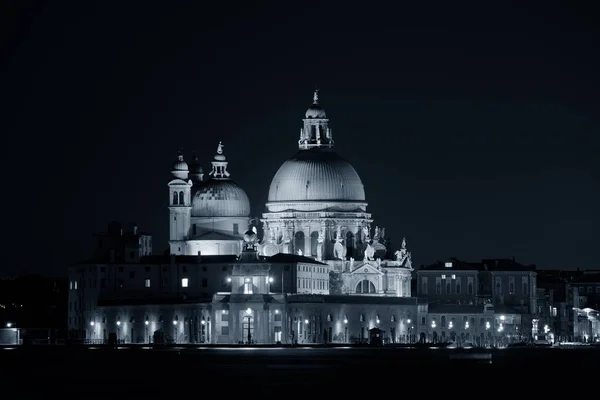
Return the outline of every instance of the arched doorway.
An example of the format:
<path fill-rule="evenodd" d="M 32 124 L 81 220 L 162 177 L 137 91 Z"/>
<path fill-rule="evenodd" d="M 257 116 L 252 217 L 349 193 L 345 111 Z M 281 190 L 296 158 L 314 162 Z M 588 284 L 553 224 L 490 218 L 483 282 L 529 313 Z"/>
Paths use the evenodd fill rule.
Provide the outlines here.
<path fill-rule="evenodd" d="M 348 231 L 346 235 L 346 257 L 348 260 L 352 257 L 354 257 L 354 236 L 352 232 Z"/>
<path fill-rule="evenodd" d="M 305 237 L 304 232 L 300 231 L 297 231 L 294 236 L 294 253 L 297 254 L 300 249 L 304 255 L 305 247 Z"/>
<path fill-rule="evenodd" d="M 356 289 L 356 293 L 359 294 L 374 294 L 376 293 L 376 289 L 374 284 L 370 281 L 366 279 L 363 280 L 357 284 Z"/>
<path fill-rule="evenodd" d="M 317 249 L 318 245 L 318 241 L 319 233 L 316 231 L 315 231 L 311 233 L 310 239 L 311 247 L 310 245 L 311 256 L 317 257 L 318 253 Z"/>
<path fill-rule="evenodd" d="M 249 308 L 243 312 L 242 335 L 242 341 L 247 344 L 251 344 L 255 342 L 254 335 L 254 318 L 253 311 Z"/>

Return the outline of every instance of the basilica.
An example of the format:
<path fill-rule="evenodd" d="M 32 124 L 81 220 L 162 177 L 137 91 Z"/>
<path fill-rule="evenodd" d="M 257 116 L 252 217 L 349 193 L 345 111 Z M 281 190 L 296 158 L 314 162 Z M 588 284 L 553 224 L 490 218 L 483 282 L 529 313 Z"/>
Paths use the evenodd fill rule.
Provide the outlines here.
<path fill-rule="evenodd" d="M 172 165 L 168 185 L 169 243 L 165 254 L 153 254 L 152 237 L 134 226 L 127 228 L 112 222 L 107 232 L 95 235 L 97 242 L 93 257 L 72 267 L 69 274 L 69 330 L 73 336 L 91 342 L 102 342 L 111 337 L 126 343 L 288 344 L 315 343 L 361 343 L 375 335 L 390 343 L 446 341 L 483 344 L 509 334 L 522 334 L 540 321 L 530 317 L 536 307 L 536 272 L 507 263 L 466 264 L 453 259 L 427 267 L 415 274 L 405 238 L 399 248 L 390 248 L 384 228 L 373 224 L 363 183 L 352 165 L 335 152 L 331 124 L 316 90 L 302 121 L 297 152 L 283 162 L 271 181 L 268 198 L 259 224 L 250 219 L 250 201 L 244 189 L 234 181 L 236 168 L 242 160 L 228 160 L 225 144 L 219 141 L 207 175 L 196 156 L 188 163 L 181 151 Z M 416 283 L 417 293 L 411 293 L 411 282 Z"/>

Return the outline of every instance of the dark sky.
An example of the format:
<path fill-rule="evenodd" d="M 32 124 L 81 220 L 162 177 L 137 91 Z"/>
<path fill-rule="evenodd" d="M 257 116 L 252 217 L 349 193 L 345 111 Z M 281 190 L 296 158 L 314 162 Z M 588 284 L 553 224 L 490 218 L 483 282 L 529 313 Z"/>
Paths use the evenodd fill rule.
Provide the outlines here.
<path fill-rule="evenodd" d="M 188 158 L 196 150 L 208 169 L 219 139 L 223 141 L 232 176 L 250 195 L 253 216 L 263 212 L 271 179 L 283 161 L 295 153 L 303 113 L 310 104 L 313 89 L 317 84 L 332 127 L 338 153 L 352 163 L 363 180 L 375 225 L 384 226 L 397 246 L 405 235 L 416 265 L 450 257 L 476 261 L 482 258 L 510 257 L 545 268 L 597 268 L 600 185 L 599 143 L 600 125 L 600 29 L 596 10 L 579 3 L 486 1 L 472 2 L 441 1 L 407 2 L 385 7 L 375 2 L 264 2 L 240 7 L 234 2 L 147 2 L 73 1 L 32 3 L 22 0 L 0 13 L 2 48 L 1 82 L 5 212 L 5 260 L 0 265 L 0 275 L 30 273 L 63 274 L 70 263 L 90 256 L 93 232 L 104 230 L 109 221 L 134 222 L 154 235 L 156 253 L 167 248 L 167 185 L 170 167 L 180 146 Z"/>

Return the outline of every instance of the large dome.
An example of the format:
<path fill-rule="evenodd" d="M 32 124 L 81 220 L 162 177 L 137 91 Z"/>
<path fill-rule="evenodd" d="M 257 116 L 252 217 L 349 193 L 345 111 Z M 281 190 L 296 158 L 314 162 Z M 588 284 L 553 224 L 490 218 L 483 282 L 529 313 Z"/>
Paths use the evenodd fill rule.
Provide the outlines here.
<path fill-rule="evenodd" d="M 345 160 L 330 149 L 322 148 L 301 150 L 292 157 L 283 163 L 275 175 L 270 186 L 268 200 L 270 202 L 315 201 L 364 202 L 365 198 L 364 187 L 355 169 Z"/>
<path fill-rule="evenodd" d="M 201 184 L 194 196 L 192 202 L 192 217 L 248 217 L 250 214 L 250 203 L 247 194 L 235 182 L 228 180 L 211 179 Z"/>

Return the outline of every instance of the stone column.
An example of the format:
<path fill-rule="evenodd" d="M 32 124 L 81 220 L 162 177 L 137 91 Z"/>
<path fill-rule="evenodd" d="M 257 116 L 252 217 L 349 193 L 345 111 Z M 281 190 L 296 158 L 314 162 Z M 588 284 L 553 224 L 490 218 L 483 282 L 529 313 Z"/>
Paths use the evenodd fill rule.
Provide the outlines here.
<path fill-rule="evenodd" d="M 304 244 L 303 255 L 306 256 L 311 256 L 311 244 L 312 240 L 311 235 L 311 227 L 309 226 L 305 226 L 303 227 L 304 237 Z"/>

